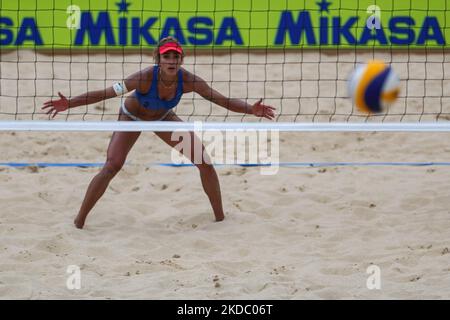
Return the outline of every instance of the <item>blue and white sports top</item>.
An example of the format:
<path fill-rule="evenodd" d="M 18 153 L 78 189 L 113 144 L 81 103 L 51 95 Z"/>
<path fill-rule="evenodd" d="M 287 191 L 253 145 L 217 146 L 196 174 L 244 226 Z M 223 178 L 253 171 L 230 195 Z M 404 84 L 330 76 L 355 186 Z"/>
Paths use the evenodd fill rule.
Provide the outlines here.
<path fill-rule="evenodd" d="M 159 97 L 157 85 L 157 81 L 159 66 L 155 65 L 153 69 L 153 78 L 152 83 L 150 89 L 147 93 L 143 94 L 135 90 L 135 96 L 139 102 L 144 108 L 152 110 L 159 110 L 163 109 L 165 110 L 169 110 L 175 107 L 179 102 L 183 93 L 183 77 L 181 69 L 178 72 L 178 81 L 177 90 L 174 98 L 170 100 L 161 100 Z"/>

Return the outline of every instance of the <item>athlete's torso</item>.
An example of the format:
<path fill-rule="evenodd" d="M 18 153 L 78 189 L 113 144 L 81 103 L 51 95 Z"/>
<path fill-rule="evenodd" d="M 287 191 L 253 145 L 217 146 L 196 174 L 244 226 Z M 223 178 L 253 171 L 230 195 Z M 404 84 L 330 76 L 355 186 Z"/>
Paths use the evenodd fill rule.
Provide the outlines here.
<path fill-rule="evenodd" d="M 172 87 L 171 91 L 160 86 L 161 93 L 158 89 L 158 76 L 159 66 L 156 65 L 150 68 L 149 80 L 148 84 L 149 84 L 148 90 L 138 89 L 131 95 L 126 98 L 125 105 L 130 112 L 135 116 L 144 120 L 154 120 L 158 118 L 169 110 L 175 107 L 179 102 L 184 92 L 187 88 L 184 87 L 184 73 L 181 68 L 178 72 L 178 80 L 176 85 L 175 94 Z M 167 99 L 163 97 L 167 95 Z"/>
<path fill-rule="evenodd" d="M 168 110 L 174 108 L 179 102 L 183 93 L 183 76 L 181 68 L 178 72 L 178 78 L 175 96 L 169 100 L 162 100 L 159 95 L 158 88 L 158 76 L 159 66 L 155 65 L 153 69 L 153 77 L 150 89 L 147 93 L 142 93 L 136 90 L 134 94 L 138 101 L 144 108 L 152 110 Z"/>

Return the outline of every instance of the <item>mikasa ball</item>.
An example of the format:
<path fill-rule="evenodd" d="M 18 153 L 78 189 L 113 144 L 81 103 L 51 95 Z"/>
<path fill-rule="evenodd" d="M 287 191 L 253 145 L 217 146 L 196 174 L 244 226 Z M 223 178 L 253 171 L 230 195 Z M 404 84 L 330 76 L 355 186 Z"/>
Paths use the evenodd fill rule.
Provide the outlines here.
<path fill-rule="evenodd" d="M 368 113 L 380 113 L 385 112 L 388 106 L 396 101 L 400 92 L 400 79 L 391 67 L 386 64 L 382 61 L 371 61 L 369 62 L 358 66 L 351 75 L 348 82 L 348 86 L 349 94 L 352 98 L 355 105 L 361 112 Z"/>

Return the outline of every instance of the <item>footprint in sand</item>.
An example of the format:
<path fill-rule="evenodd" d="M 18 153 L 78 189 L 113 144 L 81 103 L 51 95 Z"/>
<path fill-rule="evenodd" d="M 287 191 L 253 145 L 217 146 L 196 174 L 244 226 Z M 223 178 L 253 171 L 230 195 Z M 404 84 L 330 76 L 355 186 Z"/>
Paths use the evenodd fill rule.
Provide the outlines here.
<path fill-rule="evenodd" d="M 322 290 L 327 287 L 322 285 L 321 285 L 314 284 L 310 285 L 304 288 L 308 292 L 313 292 Z"/>
<path fill-rule="evenodd" d="M 160 262 L 161 265 L 166 266 L 177 269 L 178 270 L 186 270 L 185 268 L 169 259 L 167 259 L 165 260 Z"/>
<path fill-rule="evenodd" d="M 301 203 L 302 199 L 302 197 L 297 195 L 287 196 L 289 195 L 280 195 L 278 199 L 273 202 L 273 206 L 280 207 L 290 207 L 295 203 Z"/>
<path fill-rule="evenodd" d="M 250 251 L 248 249 L 242 248 L 237 250 L 237 254 L 241 257 L 247 257 L 249 255 Z"/>
<path fill-rule="evenodd" d="M 207 216 L 206 214 L 202 213 L 203 214 L 198 214 L 194 216 L 189 217 L 185 219 L 183 218 L 179 219 L 175 224 L 172 224 L 172 228 L 176 229 L 177 230 L 194 230 L 202 227 L 205 223 L 209 223 L 208 217 L 212 219 L 213 219 L 213 216 Z"/>
<path fill-rule="evenodd" d="M 317 203 L 325 204 L 328 203 L 332 202 L 334 199 L 328 196 L 324 195 L 310 194 L 312 195 L 308 195 L 308 198 L 313 201 Z"/>
<path fill-rule="evenodd" d="M 420 196 L 416 196 L 414 197 L 410 197 L 406 199 L 402 200 L 401 205 L 400 203 L 400 208 L 407 211 L 419 209 L 428 205 L 431 201 L 430 199 L 421 197 Z"/>

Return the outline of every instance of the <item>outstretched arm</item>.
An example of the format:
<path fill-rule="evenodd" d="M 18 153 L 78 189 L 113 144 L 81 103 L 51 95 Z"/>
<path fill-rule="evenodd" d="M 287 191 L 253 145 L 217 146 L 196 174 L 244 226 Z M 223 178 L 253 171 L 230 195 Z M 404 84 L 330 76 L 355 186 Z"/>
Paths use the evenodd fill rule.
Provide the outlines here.
<path fill-rule="evenodd" d="M 44 103 L 42 109 L 49 109 L 46 114 L 52 114 L 53 119 L 57 113 L 64 111 L 70 108 L 96 103 L 105 100 L 124 94 L 129 91 L 131 91 L 141 86 L 147 71 L 148 70 L 143 70 L 132 75 L 125 79 L 123 83 L 109 87 L 105 89 L 87 92 L 70 99 L 67 99 L 61 92 L 57 92 L 60 98 L 59 100 L 50 100 Z"/>
<path fill-rule="evenodd" d="M 220 93 L 209 86 L 204 80 L 199 77 L 194 75 L 193 84 L 194 93 L 195 92 L 199 94 L 206 99 L 219 105 L 231 111 L 241 113 L 249 114 L 253 114 L 259 117 L 264 117 L 271 120 L 275 117 L 274 107 L 262 104 L 262 98 L 252 105 L 247 103 L 241 99 L 229 98 L 225 97 Z"/>

